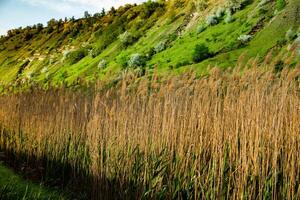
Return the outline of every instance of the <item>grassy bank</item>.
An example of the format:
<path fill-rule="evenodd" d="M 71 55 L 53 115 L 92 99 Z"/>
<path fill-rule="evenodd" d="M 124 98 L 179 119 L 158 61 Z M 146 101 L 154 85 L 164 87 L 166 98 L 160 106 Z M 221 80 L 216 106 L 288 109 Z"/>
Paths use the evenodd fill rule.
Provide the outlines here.
<path fill-rule="evenodd" d="M 3 200 L 67 200 L 68 198 L 58 192 L 48 189 L 45 187 L 21 178 L 20 176 L 16 174 L 11 170 L 6 167 L 0 162 L 0 199 Z"/>

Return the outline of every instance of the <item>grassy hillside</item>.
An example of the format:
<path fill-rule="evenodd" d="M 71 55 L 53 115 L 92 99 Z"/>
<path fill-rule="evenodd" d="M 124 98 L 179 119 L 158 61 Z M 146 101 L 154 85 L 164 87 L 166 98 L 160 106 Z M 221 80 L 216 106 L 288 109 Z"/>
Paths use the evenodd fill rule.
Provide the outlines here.
<path fill-rule="evenodd" d="M 191 1 L 178 0 L 170 1 L 147 2 L 141 5 L 126 5 L 117 9 L 112 8 L 111 11 L 98 13 L 91 17 L 87 12 L 84 18 L 80 19 L 50 20 L 45 28 L 41 24 L 9 31 L 8 36 L 0 38 L 0 85 L 19 86 L 26 86 L 38 83 L 42 85 L 49 84 L 56 85 L 66 83 L 70 85 L 79 83 L 83 80 L 90 81 L 97 79 L 118 79 L 124 70 L 132 70 L 141 75 L 156 72 L 160 74 L 177 73 L 192 69 L 196 70 L 200 74 L 207 73 L 208 66 L 218 66 L 224 68 L 234 66 L 240 55 L 244 54 L 245 58 L 257 57 L 259 62 L 271 49 L 273 54 L 288 53 L 287 47 L 291 45 L 299 32 L 300 19 L 299 14 L 300 0 L 252 0 L 230 0 L 208 1 L 197 0 Z M 300 39 L 297 39 L 296 48 L 291 49 L 299 53 Z M 295 56 L 295 64 L 299 57 Z"/>

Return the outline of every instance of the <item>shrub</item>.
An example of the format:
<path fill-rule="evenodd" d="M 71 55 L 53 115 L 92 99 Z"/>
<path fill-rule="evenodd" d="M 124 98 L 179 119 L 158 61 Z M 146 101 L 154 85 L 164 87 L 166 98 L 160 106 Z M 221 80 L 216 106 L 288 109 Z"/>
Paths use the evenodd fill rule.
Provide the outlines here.
<path fill-rule="evenodd" d="M 248 43 L 252 38 L 252 36 L 250 35 L 241 35 L 238 37 L 238 41 L 242 42 L 243 43 Z"/>
<path fill-rule="evenodd" d="M 100 47 L 95 47 L 90 51 L 90 55 L 94 58 L 101 54 L 102 50 Z"/>
<path fill-rule="evenodd" d="M 107 67 L 107 61 L 104 59 L 103 59 L 99 62 L 98 67 L 98 69 L 103 69 Z"/>
<path fill-rule="evenodd" d="M 152 47 L 148 49 L 145 54 L 147 58 L 147 60 L 150 60 L 151 59 L 153 55 L 155 55 L 156 52 L 154 47 Z"/>
<path fill-rule="evenodd" d="M 78 62 L 82 59 L 88 55 L 88 51 L 85 49 L 78 49 L 80 50 L 73 51 L 67 54 L 66 58 L 67 60 L 70 64 L 74 64 Z"/>
<path fill-rule="evenodd" d="M 158 43 L 154 48 L 155 53 L 158 53 L 164 51 L 167 47 L 167 42 L 165 41 L 161 41 L 163 42 Z"/>
<path fill-rule="evenodd" d="M 296 32 L 291 29 L 289 29 L 286 33 L 286 39 L 289 41 L 291 41 L 295 39 L 297 35 Z"/>
<path fill-rule="evenodd" d="M 260 7 L 261 7 L 271 2 L 269 1 L 271 0 L 261 0 L 258 5 Z"/>
<path fill-rule="evenodd" d="M 132 55 L 131 56 L 128 62 L 128 67 L 133 68 L 135 68 L 144 67 L 146 63 L 146 61 L 145 57 L 137 53 Z"/>
<path fill-rule="evenodd" d="M 48 72 L 48 68 L 46 67 L 45 67 L 41 69 L 41 73 L 44 74 Z"/>
<path fill-rule="evenodd" d="M 181 68 L 179 67 L 190 65 L 190 62 L 186 60 L 184 61 L 179 62 L 174 66 L 177 68 Z"/>
<path fill-rule="evenodd" d="M 125 32 L 119 36 L 119 38 L 122 44 L 126 47 L 127 47 L 132 44 L 133 44 L 135 40 L 132 34 L 131 33 L 126 31 L 127 32 Z"/>
<path fill-rule="evenodd" d="M 216 14 L 215 14 L 217 18 L 222 18 L 225 14 L 225 9 L 223 7 L 219 7 L 216 12 Z"/>
<path fill-rule="evenodd" d="M 226 22 L 224 23 L 229 23 L 233 22 L 233 20 L 232 13 L 230 9 L 227 9 L 226 12 L 226 16 L 224 21 Z"/>
<path fill-rule="evenodd" d="M 34 73 L 31 71 L 26 74 L 26 78 L 30 80 L 32 79 Z"/>
<path fill-rule="evenodd" d="M 71 54 L 71 51 L 70 50 L 66 50 L 62 52 L 63 54 L 63 56 L 62 61 L 66 60 L 70 52 Z"/>
<path fill-rule="evenodd" d="M 192 57 L 194 63 L 198 63 L 210 57 L 210 53 L 208 47 L 207 47 L 203 44 L 199 44 L 195 47 Z"/>
<path fill-rule="evenodd" d="M 197 29 L 197 34 L 199 34 L 206 30 L 206 29 L 205 25 L 201 24 L 203 25 L 199 25 Z"/>
<path fill-rule="evenodd" d="M 285 8 L 286 4 L 285 0 L 276 0 L 276 8 L 279 12 L 280 11 Z"/>
<path fill-rule="evenodd" d="M 207 17 L 206 22 L 208 26 L 212 26 L 218 24 L 218 19 L 216 15 L 211 15 Z"/>

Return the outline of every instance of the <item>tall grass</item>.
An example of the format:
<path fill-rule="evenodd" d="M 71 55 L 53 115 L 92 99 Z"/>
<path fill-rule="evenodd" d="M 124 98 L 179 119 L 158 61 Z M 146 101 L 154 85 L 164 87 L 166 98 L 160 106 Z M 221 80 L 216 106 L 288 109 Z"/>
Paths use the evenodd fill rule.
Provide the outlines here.
<path fill-rule="evenodd" d="M 126 199 L 300 199 L 300 150 L 300 89 L 299 84 L 300 66 L 290 70 L 285 69 L 280 73 L 273 73 L 272 63 L 258 65 L 255 60 L 248 63 L 248 68 L 223 71 L 213 68 L 209 76 L 198 78 L 192 73 L 181 76 L 162 79 L 155 76 L 150 79 L 140 79 L 129 75 L 117 85 L 107 90 L 100 84 L 85 92 L 76 92 L 65 89 L 44 91 L 36 89 L 26 93 L 0 96 L 0 122 L 1 126 L 0 147 L 17 155 L 33 156 L 37 159 L 47 159 L 64 166 L 71 166 L 73 179 L 80 174 L 89 178 L 91 198 L 98 199 L 120 198 Z M 48 161 L 43 165 L 47 169 L 52 169 Z"/>

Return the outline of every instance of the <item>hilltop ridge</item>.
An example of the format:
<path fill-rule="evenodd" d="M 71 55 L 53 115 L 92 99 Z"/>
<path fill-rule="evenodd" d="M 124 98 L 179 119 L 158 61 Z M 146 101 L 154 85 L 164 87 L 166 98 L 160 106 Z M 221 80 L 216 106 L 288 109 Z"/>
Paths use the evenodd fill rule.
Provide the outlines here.
<path fill-rule="evenodd" d="M 172 73 L 179 73 L 191 69 L 195 70 L 200 74 L 205 74 L 209 66 L 217 66 L 224 68 L 234 66 L 241 54 L 248 59 L 255 56 L 260 61 L 271 49 L 273 55 L 284 54 L 291 49 L 299 53 L 300 39 L 296 39 L 299 32 L 300 19 L 299 15 L 300 5 L 300 0 L 252 0 L 221 0 L 215 1 L 189 0 L 174 0 L 170 1 L 149 1 L 139 5 L 125 5 L 117 9 L 112 8 L 109 12 L 102 11 L 92 16 L 86 12 L 84 18 L 78 19 L 50 20 L 45 28 L 42 24 L 10 30 L 7 36 L 0 39 L 0 82 L 3 87 L 7 85 L 26 85 L 34 83 L 55 85 L 65 83 L 69 85 L 76 84 L 81 80 L 117 79 L 124 70 L 132 70 L 142 75 L 146 73 L 151 74 L 155 69 L 159 74 Z M 294 64 L 300 59 L 296 54 Z M 294 44 L 295 48 L 287 48 Z"/>

